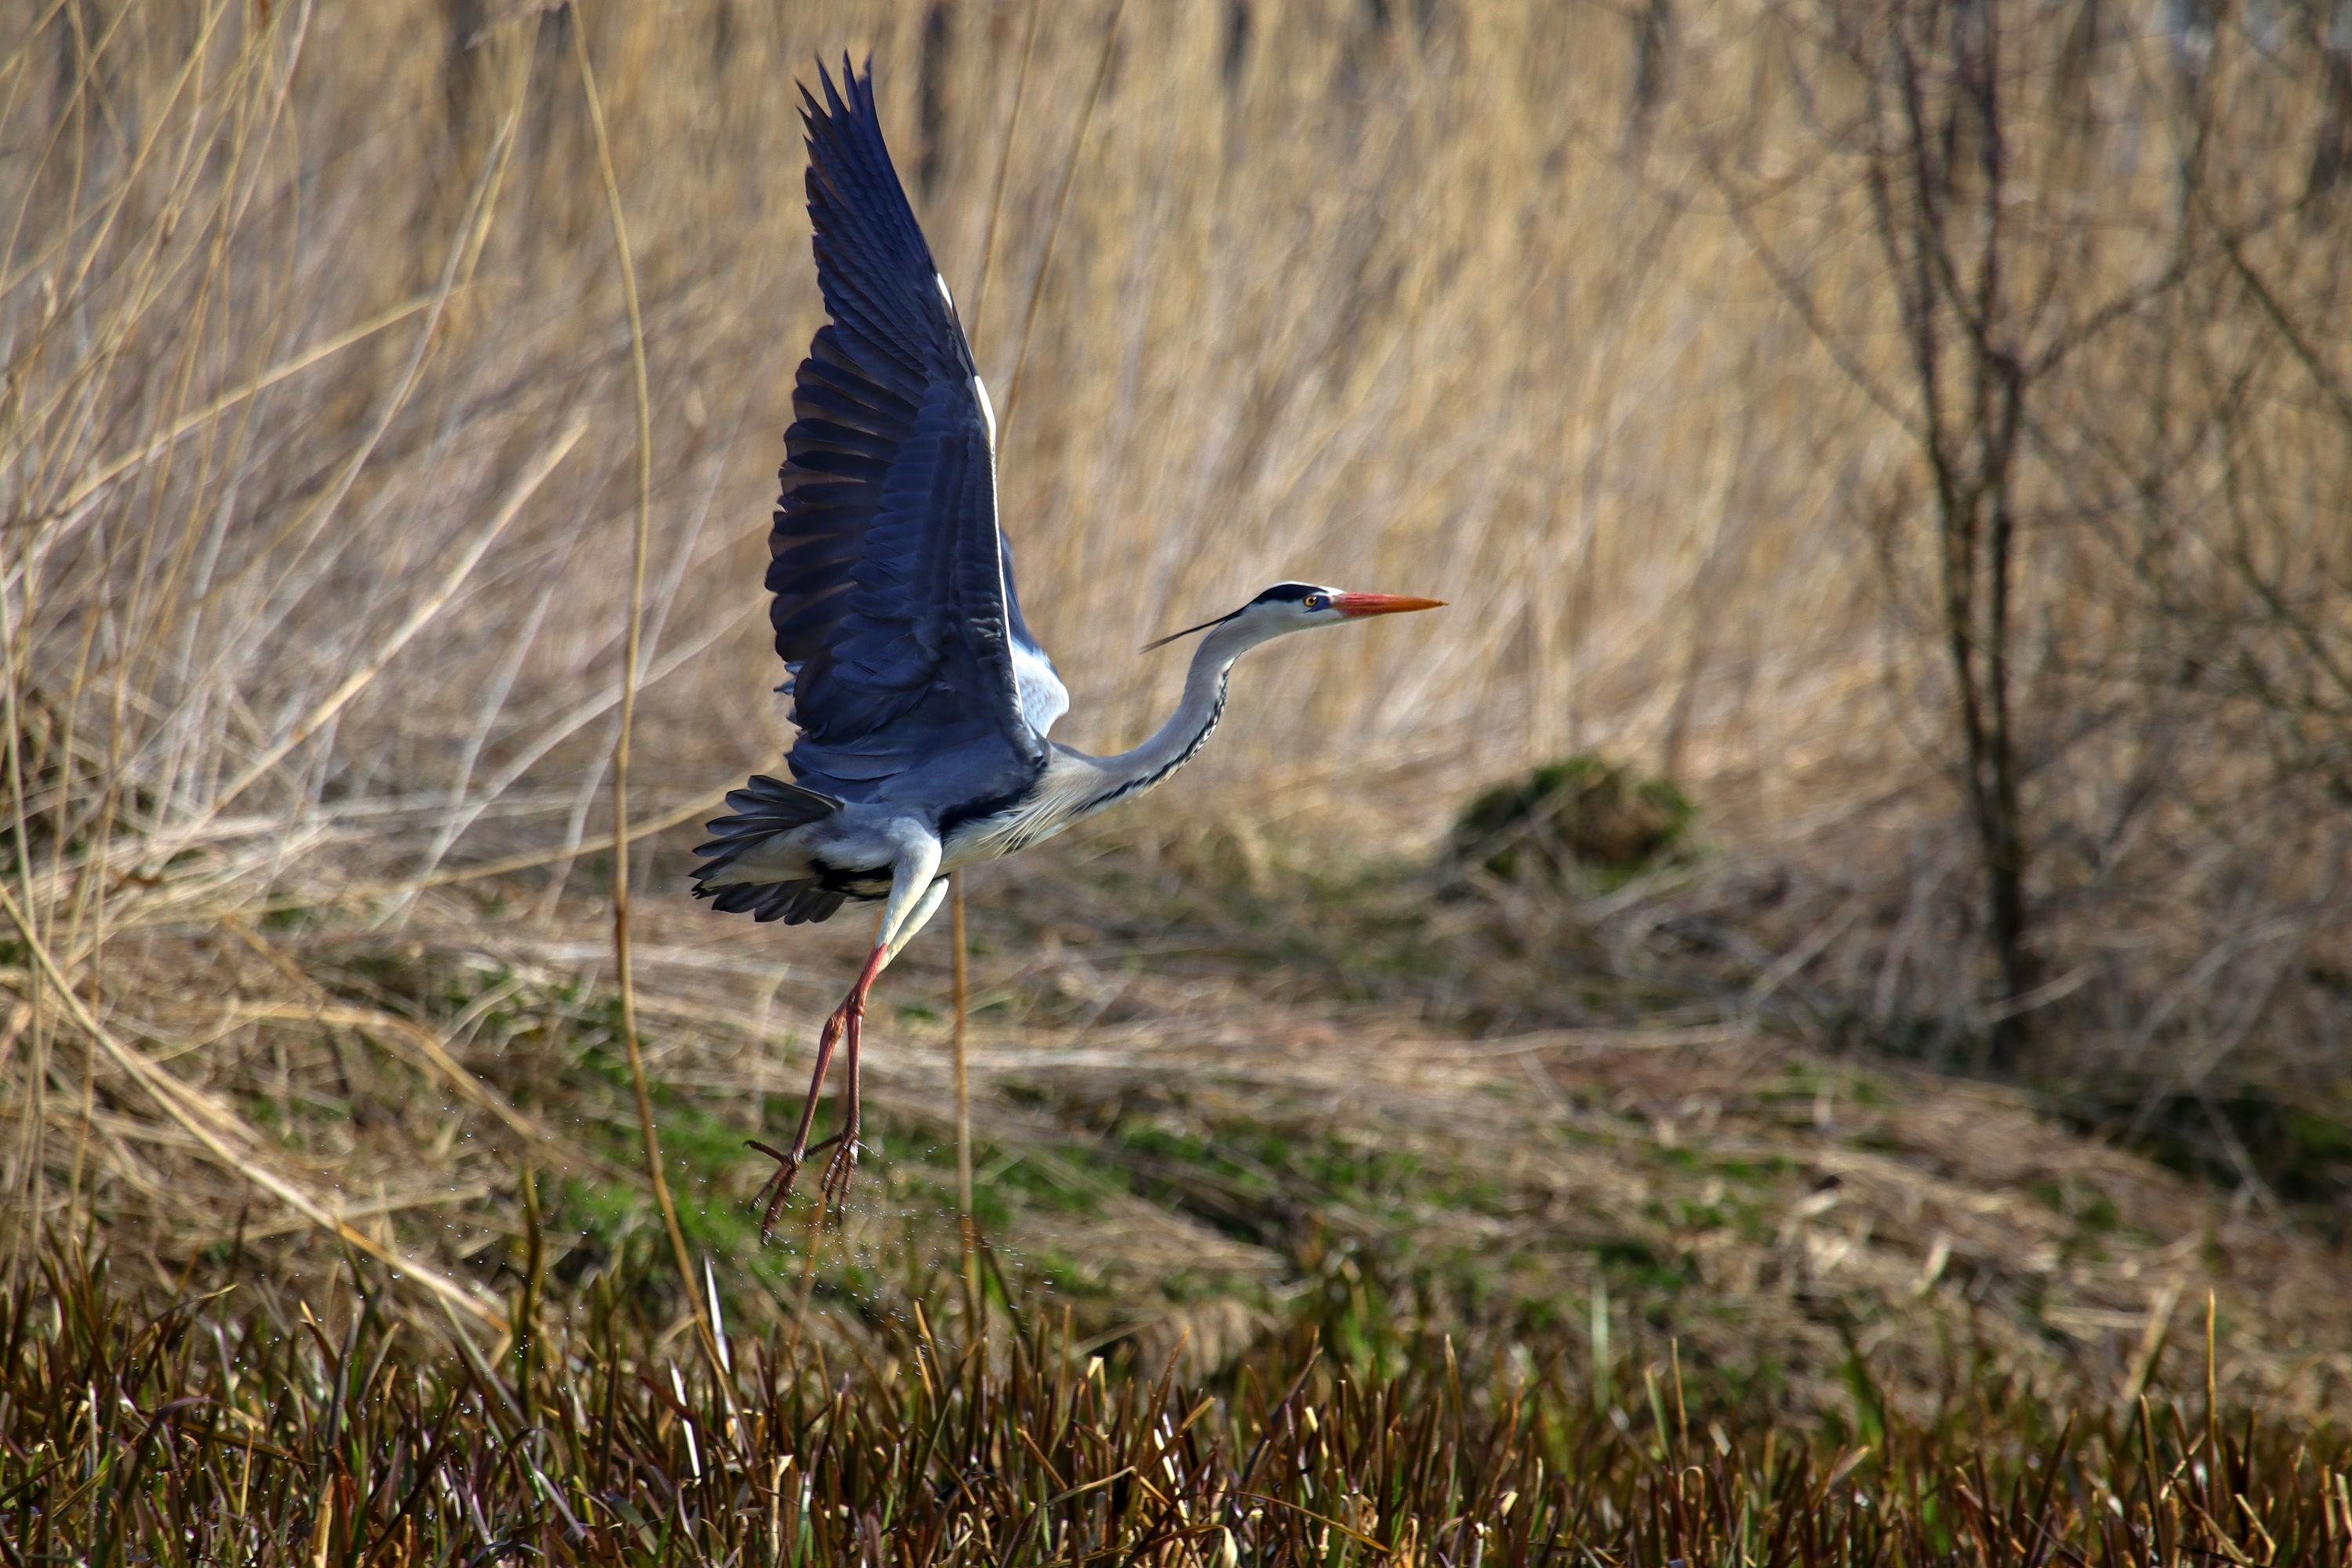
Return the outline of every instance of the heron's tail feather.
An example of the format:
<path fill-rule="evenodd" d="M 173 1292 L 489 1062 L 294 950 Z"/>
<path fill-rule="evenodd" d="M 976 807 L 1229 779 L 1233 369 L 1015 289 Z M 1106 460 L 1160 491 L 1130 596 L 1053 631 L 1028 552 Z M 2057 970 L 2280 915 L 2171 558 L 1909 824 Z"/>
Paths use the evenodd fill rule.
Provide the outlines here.
<path fill-rule="evenodd" d="M 845 894 L 828 890 L 813 881 L 780 883 L 741 883 L 715 888 L 698 884 L 694 891 L 699 896 L 711 897 L 714 910 L 730 913 L 750 912 L 761 922 L 781 920 L 787 924 L 821 922 L 838 910 L 845 900 Z"/>
<path fill-rule="evenodd" d="M 706 824 L 715 837 L 696 848 L 696 854 L 715 862 L 701 868 L 699 875 L 705 879 L 731 861 L 749 847 L 771 837 L 820 820 L 841 809 L 845 802 L 838 798 L 767 775 L 753 775 L 744 787 L 730 792 L 725 801 L 733 815 L 713 819 Z"/>
<path fill-rule="evenodd" d="M 754 775 L 744 787 L 730 793 L 725 802 L 733 813 L 706 824 L 714 837 L 694 851 L 705 862 L 698 868 L 695 895 L 713 899 L 713 908 L 725 912 L 751 912 L 761 922 L 782 919 L 787 923 L 824 921 L 836 910 L 845 898 L 809 879 L 759 880 L 760 861 L 739 868 L 737 863 L 780 836 L 828 816 L 844 805 L 838 798 L 770 776 Z"/>

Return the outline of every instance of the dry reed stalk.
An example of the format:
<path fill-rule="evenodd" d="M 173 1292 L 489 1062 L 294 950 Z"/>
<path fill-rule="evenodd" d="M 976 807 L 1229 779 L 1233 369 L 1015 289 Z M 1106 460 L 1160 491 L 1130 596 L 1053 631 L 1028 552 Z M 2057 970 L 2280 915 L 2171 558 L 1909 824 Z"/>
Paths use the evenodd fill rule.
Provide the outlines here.
<path fill-rule="evenodd" d="M 981 251 L 980 274 L 974 289 L 970 331 L 979 334 L 983 329 L 984 306 L 994 268 L 1004 195 L 1035 49 L 1042 0 L 1031 0 L 1015 79 L 1012 107 L 999 142 L 997 163 L 991 185 Z"/>
<path fill-rule="evenodd" d="M 1111 68 L 1127 0 L 1115 0 L 1108 18 L 1104 26 L 1099 56 L 1074 133 L 1070 151 L 1065 162 L 1042 252 L 1024 312 L 1013 369 L 1008 382 L 1003 408 L 997 416 L 1000 445 L 1017 407 L 1039 310 L 1060 239 L 1077 169 L 1087 147 L 1087 133 Z"/>
<path fill-rule="evenodd" d="M 612 882 L 614 959 L 621 1023 L 647 1178 L 661 1215 L 682 1289 L 713 1376 L 725 1376 L 725 1359 L 703 1304 L 664 1170 L 639 1037 L 630 941 L 628 771 L 643 626 L 643 605 L 650 531 L 652 441 L 643 326 L 625 213 L 585 34 L 584 17 L 576 0 L 571 9 L 573 54 L 592 125 L 629 324 L 632 384 L 636 413 L 635 502 L 619 714 L 612 757 L 614 869 Z"/>
<path fill-rule="evenodd" d="M 968 1046 L 969 1000 L 969 948 L 961 870 L 951 873 L 950 937 L 952 959 L 951 1076 L 953 1088 L 957 1196 L 967 1332 L 985 1331 L 980 1313 L 982 1296 L 978 1275 L 977 1223 L 974 1208 L 973 1163 Z"/>
<path fill-rule="evenodd" d="M 973 1195 L 971 1131 L 968 1055 L 969 989 L 966 887 L 961 870 L 950 874 L 950 937 L 952 947 L 952 1067 L 960 1239 L 965 1318 L 969 1331 L 983 1331 Z M 1004 193 L 1034 54 L 1041 7 L 1040 0 L 1031 0 L 1011 110 L 1000 142 L 984 226 L 979 279 L 974 288 L 971 332 L 981 332 L 989 285 L 993 274 Z"/>
<path fill-rule="evenodd" d="M 965 889 L 960 870 L 950 876 L 952 966 L 952 1033 L 959 1211 L 967 1324 L 984 1336 L 979 1279 L 979 1241 L 974 1206 L 970 1092 L 966 1047 L 969 1003 Z M 1013 374 L 997 429 L 1000 447 L 1015 406 L 1043 289 L 1051 268 L 1077 164 L 1086 145 L 1087 132 L 1110 65 L 1126 0 L 1117 0 L 1104 33 L 1100 60 L 1079 119 L 1036 275 L 1024 312 Z M 1032 1 L 1011 114 L 1003 138 L 988 209 L 980 281 L 974 291 L 973 327 L 977 329 L 992 270 L 1002 202 L 1036 37 L 1038 4 Z"/>

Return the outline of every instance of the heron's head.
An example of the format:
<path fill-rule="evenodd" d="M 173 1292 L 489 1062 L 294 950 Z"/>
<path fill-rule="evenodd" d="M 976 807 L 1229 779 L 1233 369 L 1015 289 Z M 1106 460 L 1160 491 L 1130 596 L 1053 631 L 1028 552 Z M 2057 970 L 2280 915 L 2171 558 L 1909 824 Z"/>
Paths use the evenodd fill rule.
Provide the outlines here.
<path fill-rule="evenodd" d="M 1385 615 L 1440 607 L 1444 602 L 1432 599 L 1383 594 L 1354 593 L 1326 586 L 1287 581 L 1271 586 L 1233 612 L 1147 644 L 1147 651 L 1196 632 L 1217 629 L 1240 647 L 1250 647 L 1286 634 Z"/>

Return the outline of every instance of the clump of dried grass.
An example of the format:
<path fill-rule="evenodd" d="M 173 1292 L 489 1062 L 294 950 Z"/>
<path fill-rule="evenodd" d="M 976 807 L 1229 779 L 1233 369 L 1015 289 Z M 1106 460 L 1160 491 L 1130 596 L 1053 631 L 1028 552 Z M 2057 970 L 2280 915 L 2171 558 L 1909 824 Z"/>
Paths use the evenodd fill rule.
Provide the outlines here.
<path fill-rule="evenodd" d="M 1792 134 L 1795 87 L 1758 72 L 1745 169 L 1790 201 L 1726 208 L 1706 115 L 1732 69 L 1770 57 L 1772 7 L 1692 24 L 1678 93 L 1628 121 L 1640 37 L 1610 16 L 1544 6 L 1037 7 L 882 16 L 703 0 L 667 9 L 121 3 L 54 7 L 0 61 L 7 244 L 0 252 L 0 609 L 5 658 L 6 1173 L 19 1250 L 40 1221 L 100 1213 L 181 1258 L 230 1236 L 252 1203 L 449 1276 L 449 1300 L 506 1311 L 465 1269 L 504 1246 L 521 1161 L 628 1185 L 611 1084 L 561 1083 L 600 1043 L 612 856 L 627 857 L 646 929 L 652 1077 L 738 1101 L 830 980 L 826 938 L 791 948 L 681 922 L 652 846 L 781 741 L 753 579 L 790 366 L 813 325 L 789 64 L 846 42 L 874 48 L 893 138 L 950 276 L 998 269 L 972 323 L 986 372 L 1024 385 L 1004 457 L 1005 502 L 1033 620 L 1078 679 L 1082 744 L 1133 733 L 1171 676 L 1129 652 L 1140 634 L 1287 574 L 1446 595 L 1457 607 L 1403 636 L 1332 637 L 1257 668 L 1212 758 L 1167 797 L 1188 834 L 1246 785 L 1241 879 L 1269 875 L 1258 837 L 1312 819 L 1422 845 L 1479 781 L 1578 746 L 1654 760 L 1699 802 L 1717 862 L 1593 907 L 1511 910 L 1536 952 L 1580 922 L 1604 956 L 1715 936 L 1759 999 L 1804 984 L 1874 1032 L 1967 1032 L 1983 1015 L 1938 756 L 1929 643 L 1847 525 L 1907 506 L 1910 467 L 1850 356 L 1872 354 L 1869 311 L 1826 333 L 1758 258 L 1800 254 L 1822 299 L 1869 284 L 1832 223 L 1858 198 Z M 2191 1038 L 2201 1074 L 2276 1033 L 2282 1060 L 2330 1026 L 2340 842 L 2249 759 L 2258 732 L 2312 748 L 2325 690 L 2297 707 L 2169 706 L 2138 771 L 2128 742 L 2049 752 L 2053 917 L 2086 1039 L 2138 1049 Z M 2330 578 L 2326 453 L 2299 424 L 2252 448 L 2269 492 L 2307 490 L 2304 533 L 2251 542 Z M 633 843 L 608 833 L 614 741 L 635 689 Z M 2125 624 L 2115 597 L 2053 592 L 2050 624 L 2081 635 Z M 2324 300 L 2331 278 L 2280 228 L 2253 258 Z M 2326 109 L 2306 93 L 2236 147 L 2269 158 Z M 579 39 L 603 91 L 613 192 L 572 56 Z M 631 618 L 640 448 L 651 519 L 640 620 Z M 2137 55 L 2119 45 L 2095 59 L 2103 91 L 2129 108 Z M 2132 346 L 2087 363 L 2083 406 L 2129 378 Z M 2185 525 L 2145 595 L 2164 602 L 2204 535 Z M 637 331 L 613 262 L 611 194 L 627 216 Z M 2154 636 L 2096 679 L 2123 689 L 2172 646 Z M 2274 688 L 2299 668 L 2251 636 L 2238 662 Z M 2094 735 L 2136 734 L 2122 701 L 2084 711 Z M 2128 323 L 2138 349 L 2187 331 L 2156 315 Z M 2035 645 L 2053 683 L 2075 642 Z"/>
<path fill-rule="evenodd" d="M 494 1561 L 923 1564 L 1080 1563 L 1118 1556 L 1182 1568 L 1349 1564 L 1740 1562 L 1767 1566 L 2064 1561 L 2105 1564 L 2347 1561 L 2342 1437 L 2158 1393 L 2093 1415 L 2066 1414 L 2017 1383 L 1952 1392 L 1922 1419 L 1884 1405 L 1859 1353 L 1843 1418 L 1804 1436 L 1766 1426 L 1666 1362 L 1605 1355 L 1597 1384 L 1571 1383 L 1551 1363 L 1460 1356 L 1442 1339 L 1364 1346 L 1305 1332 L 1268 1344 L 1215 1383 L 1137 1376 L 1084 1354 L 1049 1317 L 1027 1322 L 993 1355 L 943 1339 L 919 1316 L 869 1355 L 835 1362 L 776 1336 L 731 1335 L 716 1363 L 682 1365 L 621 1289 L 578 1328 L 432 1353 L 353 1279 L 316 1304 L 272 1287 L 173 1300 L 151 1316 L 100 1264 L 63 1248 L 43 1255 L 43 1289 L 0 1292 L 0 1367 L 10 1440 L 0 1542 L 28 1561 L 64 1552 L 166 1562 L 461 1563 Z"/>

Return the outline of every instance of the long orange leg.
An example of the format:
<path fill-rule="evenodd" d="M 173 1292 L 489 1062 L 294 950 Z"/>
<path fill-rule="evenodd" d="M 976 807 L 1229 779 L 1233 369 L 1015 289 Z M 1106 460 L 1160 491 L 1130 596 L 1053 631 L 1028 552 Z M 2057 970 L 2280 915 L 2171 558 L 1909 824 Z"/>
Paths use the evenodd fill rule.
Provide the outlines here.
<path fill-rule="evenodd" d="M 843 1208 L 858 1157 L 861 1120 L 861 1089 L 860 1053 L 864 1004 L 862 994 L 856 1008 L 847 1016 L 845 1031 L 845 1069 L 847 1078 L 842 1129 L 820 1184 L 821 1206 L 829 1210 Z M 870 963 L 864 983 L 869 984 L 879 965 Z"/>
<path fill-rule="evenodd" d="M 842 1151 L 854 1149 L 858 1118 L 857 1073 L 858 1044 L 866 996 L 887 957 L 887 947 L 877 945 L 844 1002 L 826 1018 L 821 1033 L 813 1077 L 791 1151 L 780 1151 L 758 1140 L 748 1141 L 748 1146 L 776 1160 L 779 1166 L 755 1201 L 761 1205 L 761 1235 L 764 1242 L 812 1149 L 809 1141 L 835 1047 L 846 1037 L 849 1079 L 844 1131 L 814 1147 L 837 1146 L 834 1161 L 828 1164 L 825 1191 L 829 1200 L 835 1196 L 834 1168 L 841 1163 Z"/>
<path fill-rule="evenodd" d="M 755 1142 L 750 1145 L 777 1161 L 779 1168 L 761 1194 L 762 1240 L 766 1239 L 800 1170 L 813 1149 L 808 1141 L 833 1048 L 845 1037 L 848 1076 L 841 1131 L 813 1148 L 835 1147 L 822 1184 L 823 1209 L 836 1206 L 845 1197 L 856 1163 L 860 1126 L 862 1024 L 868 994 L 881 971 L 937 910 L 946 889 L 946 879 L 939 874 L 940 847 L 934 837 L 910 837 L 893 868 L 892 889 L 880 917 L 869 958 L 843 1002 L 827 1019 L 820 1038 L 816 1066 L 793 1145 L 788 1153 Z"/>
<path fill-rule="evenodd" d="M 818 1045 L 814 1069 L 792 1150 L 788 1152 L 759 1140 L 747 1140 L 747 1146 L 775 1160 L 778 1166 L 754 1201 L 761 1207 L 761 1236 L 763 1242 L 769 1239 L 776 1218 L 809 1152 L 808 1141 L 834 1048 L 843 1031 L 844 1013 L 838 1007 L 824 1022 Z"/>

